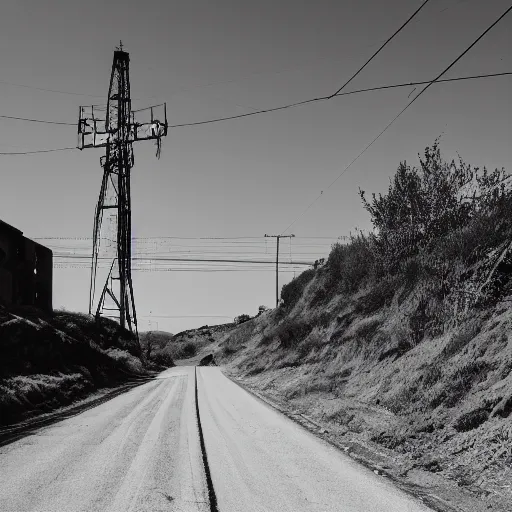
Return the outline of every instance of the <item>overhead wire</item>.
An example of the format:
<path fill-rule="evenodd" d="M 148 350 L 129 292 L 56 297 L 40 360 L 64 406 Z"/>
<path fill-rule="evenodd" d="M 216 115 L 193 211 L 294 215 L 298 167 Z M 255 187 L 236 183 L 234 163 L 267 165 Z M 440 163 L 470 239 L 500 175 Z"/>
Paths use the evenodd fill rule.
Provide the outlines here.
<path fill-rule="evenodd" d="M 232 240 L 236 241 L 241 240 L 261 240 L 266 242 L 269 239 L 262 236 L 232 237 L 190 237 L 168 236 L 156 236 L 154 237 L 132 237 L 131 241 L 156 240 L 175 240 Z M 93 237 L 62 237 L 64 236 L 57 237 L 53 236 L 51 237 L 31 237 L 32 240 L 76 240 L 91 241 Z M 316 239 L 335 240 L 341 238 L 348 238 L 345 236 L 296 236 L 295 239 Z M 115 242 L 113 239 L 109 241 Z M 235 244 L 239 242 L 231 242 Z M 103 241 L 106 238 L 102 238 Z"/>
<path fill-rule="evenodd" d="M 248 113 L 189 123 L 182 123 L 168 126 L 174 128 L 207 124 L 254 115 L 286 109 L 314 102 L 328 100 L 341 95 L 341 91 L 355 78 L 359 75 L 368 64 L 405 28 L 426 5 L 431 0 L 425 0 L 418 8 L 377 50 L 336 92 L 328 96 L 318 97 L 268 109 L 263 109 Z M 380 89 L 416 85 L 420 85 L 428 83 L 427 88 L 439 80 L 435 80 L 428 82 L 411 82 L 407 84 L 399 84 L 388 86 L 368 88 L 363 90 L 353 91 L 343 94 L 354 94 L 357 92 L 372 91 Z M 12 116 L 0 115 L 1 118 L 11 119 L 57 125 L 76 125 L 73 123 L 26 118 Z M 25 155 L 30 154 L 72 150 L 77 148 L 58 148 L 42 150 L 17 152 L 0 152 L 0 155 Z M 0 83 L 43 90 L 51 92 L 61 92 L 61 93 L 95 97 L 100 97 L 95 95 L 84 95 L 80 93 L 75 93 L 22 85 L 4 81 L 0 81 Z M 492 74 L 444 80 L 441 81 L 449 81 L 480 78 L 491 76 L 502 76 L 509 73 L 496 73 Z"/>
<path fill-rule="evenodd" d="M 56 148 L 37 150 L 28 151 L 16 152 L 0 152 L 0 155 L 24 155 L 41 153 L 58 152 L 71 150 L 75 150 L 78 148 L 74 147 L 66 147 L 62 148 Z"/>
<path fill-rule="evenodd" d="M 207 120 L 198 121 L 194 122 L 180 123 L 168 126 L 169 129 L 189 127 L 216 123 L 224 121 L 238 119 L 251 116 L 278 111 L 312 103 L 326 101 L 338 97 L 351 95 L 366 92 L 419 85 L 429 84 L 431 81 L 422 81 L 418 82 L 411 82 L 360 89 L 343 93 L 339 93 L 335 95 L 323 96 L 279 106 L 236 115 L 214 118 Z M 450 79 L 440 80 L 435 83 L 469 80 L 485 78 L 512 75 L 512 72 L 502 72 L 500 73 L 485 74 L 465 77 L 458 77 Z"/>
<path fill-rule="evenodd" d="M 265 260 L 227 259 L 202 259 L 165 257 L 160 256 L 151 258 L 139 257 L 132 257 L 131 261 L 149 261 L 147 260 L 156 261 L 200 262 L 217 263 L 240 263 L 263 264 L 273 264 L 272 260 L 263 261 Z M 66 255 L 54 254 L 53 257 L 56 258 L 82 259 L 86 259 L 90 260 L 91 256 L 89 255 L 82 255 L 76 254 Z M 304 265 L 308 266 L 312 264 L 311 262 L 304 262 L 283 262 L 283 264 L 292 265 Z M 104 256 L 104 257 L 101 256 L 97 259 L 102 260 L 106 259 L 111 260 L 112 258 Z"/>
<path fill-rule="evenodd" d="M 512 6 L 511 6 L 496 20 L 453 61 L 435 78 L 432 80 L 418 93 L 407 104 L 386 126 L 356 157 L 352 160 L 325 190 L 330 189 L 347 170 L 374 144 L 387 130 L 411 105 L 443 75 L 448 71 L 460 60 L 496 25 L 512 10 Z M 291 228 L 323 195 L 323 190 L 296 219 L 281 233 L 283 234 Z"/>
<path fill-rule="evenodd" d="M 58 90 L 46 88 L 23 84 L 16 83 L 5 81 L 0 81 L 0 85 L 1 84 L 17 87 L 32 89 L 37 90 L 54 93 L 58 93 L 68 95 L 81 96 L 95 98 L 104 98 L 104 95 L 101 96 L 97 95 L 93 95 L 82 93 Z"/>
<path fill-rule="evenodd" d="M 175 90 L 168 93 L 172 96 L 182 92 L 214 86 L 235 83 L 252 79 L 255 75 L 270 74 L 279 74 L 283 72 L 304 66 L 304 62 L 290 66 L 286 66 L 275 70 L 267 70 L 252 72 L 244 76 L 228 80 L 216 81 L 193 85 L 179 87 Z M 69 91 L 58 89 L 47 88 L 31 85 L 16 83 L 8 81 L 0 81 L 0 84 L 11 86 L 67 95 L 80 96 L 94 98 L 104 98 L 106 95 L 95 95 L 73 91 Z M 461 0 L 457 3 L 437 12 L 442 13 L 457 6 L 462 3 L 469 0 Z M 132 98 L 132 100 L 151 99 L 160 99 L 164 96 L 145 96 L 142 98 Z M 322 61 L 332 61 L 332 57 L 323 57 L 319 58 L 315 58 L 315 62 Z M 371 48 L 380 43 L 376 42 L 364 47 Z M 333 59 L 336 61 L 341 59 Z"/>
<path fill-rule="evenodd" d="M 340 93 L 348 84 L 360 74 L 364 69 L 387 45 L 389 43 L 404 29 L 421 10 L 427 5 L 430 0 L 425 0 L 412 15 L 390 36 L 379 48 L 349 79 L 333 94 L 328 98 L 330 99 L 334 97 Z"/>
<path fill-rule="evenodd" d="M 431 84 L 433 81 L 418 81 L 416 82 L 409 82 L 365 88 L 339 93 L 334 96 L 323 96 L 268 109 L 263 109 L 252 112 L 230 116 L 215 118 L 207 120 L 169 125 L 168 128 L 171 129 L 216 123 L 228 120 L 232 120 L 250 116 L 282 110 L 310 103 L 328 100 L 334 98 L 367 92 L 420 85 Z M 512 75 L 512 72 L 502 72 L 498 73 L 492 73 L 436 80 L 436 84 L 440 83 L 471 80 Z M 1 118 L 44 124 L 71 126 L 76 126 L 76 123 L 28 118 L 14 116 L 0 115 Z M 75 147 L 64 147 L 39 150 L 8 152 L 0 152 L 0 155 L 24 155 L 62 151 L 75 150 L 79 148 Z"/>
<path fill-rule="evenodd" d="M 44 120 L 38 119 L 19 117 L 4 115 L 0 115 L 0 118 L 7 119 L 24 121 L 38 123 L 47 124 L 60 125 L 73 126 L 77 126 L 77 122 L 73 123 L 57 121 Z"/>

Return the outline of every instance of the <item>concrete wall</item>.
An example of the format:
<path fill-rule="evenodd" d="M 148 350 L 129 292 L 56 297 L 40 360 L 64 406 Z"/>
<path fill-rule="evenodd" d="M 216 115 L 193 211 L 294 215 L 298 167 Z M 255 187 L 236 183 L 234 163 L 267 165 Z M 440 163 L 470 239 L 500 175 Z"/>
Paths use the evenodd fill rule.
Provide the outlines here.
<path fill-rule="evenodd" d="M 7 304 L 34 306 L 46 311 L 52 311 L 53 254 L 50 249 L 23 236 L 22 232 L 0 220 L 0 300 Z"/>

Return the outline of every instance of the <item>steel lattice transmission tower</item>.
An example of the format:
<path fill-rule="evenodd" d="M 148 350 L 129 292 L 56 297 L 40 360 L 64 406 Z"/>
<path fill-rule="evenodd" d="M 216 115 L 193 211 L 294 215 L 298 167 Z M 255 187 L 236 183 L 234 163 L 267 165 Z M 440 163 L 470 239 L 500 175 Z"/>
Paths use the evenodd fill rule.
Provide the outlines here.
<path fill-rule="evenodd" d="M 131 107 L 129 68 L 129 54 L 122 50 L 122 42 L 114 53 L 107 105 L 94 105 L 80 108 L 78 131 L 78 149 L 106 147 L 106 154 L 99 160 L 104 172 L 94 220 L 90 289 L 89 312 L 98 318 L 102 315 L 117 319 L 122 327 L 126 327 L 138 337 L 137 322 L 131 272 L 132 241 L 131 234 L 131 221 L 130 176 L 134 161 L 132 143 L 139 140 L 156 140 L 158 157 L 160 156 L 161 138 L 167 134 L 166 103 L 135 111 Z M 105 259 L 109 263 L 106 268 L 102 264 Z"/>

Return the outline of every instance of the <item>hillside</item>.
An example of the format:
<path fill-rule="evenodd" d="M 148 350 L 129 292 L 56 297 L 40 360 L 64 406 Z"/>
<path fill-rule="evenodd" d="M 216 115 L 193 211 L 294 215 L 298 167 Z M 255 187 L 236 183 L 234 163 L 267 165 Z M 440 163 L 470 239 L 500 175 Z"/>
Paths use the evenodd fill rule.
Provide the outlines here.
<path fill-rule="evenodd" d="M 218 341 L 236 325 L 234 323 L 211 326 L 206 325 L 199 328 L 186 330 L 168 338 L 164 345 L 164 337 L 160 338 L 162 342 L 159 348 L 153 351 L 152 360 L 157 361 L 165 361 L 169 360 L 176 361 L 186 361 L 192 364 L 198 360 L 204 355 L 212 351 Z"/>
<path fill-rule="evenodd" d="M 512 277 L 509 250 L 512 239 L 512 197 L 504 171 L 486 172 L 459 162 L 443 162 L 437 144 L 426 151 L 418 169 L 401 164 L 386 194 L 367 202 L 364 192 L 360 194 L 376 228 L 373 233 L 352 235 L 351 243 L 334 245 L 326 264 L 307 271 L 282 288 L 283 305 L 241 325 L 226 334 L 214 356 L 241 383 L 290 413 L 306 415 L 325 428 L 325 437 L 407 489 L 419 492 L 438 510 L 509 510 L 512 497 L 512 315 L 510 311 Z"/>
<path fill-rule="evenodd" d="M 7 308 L 0 305 L 0 425 L 8 425 L 68 405 L 86 397 L 98 389 L 116 386 L 138 375 L 147 375 L 148 369 L 142 362 L 140 348 L 135 338 L 115 322 L 102 318 L 99 325 L 89 315 L 55 310 L 53 314 L 44 314 L 33 308 Z"/>

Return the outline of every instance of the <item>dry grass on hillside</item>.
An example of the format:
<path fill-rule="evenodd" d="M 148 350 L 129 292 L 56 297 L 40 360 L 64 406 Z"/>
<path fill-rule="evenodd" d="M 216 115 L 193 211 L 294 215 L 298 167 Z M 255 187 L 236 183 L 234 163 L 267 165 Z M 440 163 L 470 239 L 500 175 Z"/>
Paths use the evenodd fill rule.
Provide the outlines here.
<path fill-rule="evenodd" d="M 509 176 L 502 171 L 487 174 L 460 163 L 443 163 L 437 145 L 426 151 L 419 170 L 401 164 L 387 194 L 365 203 L 377 230 L 372 235 L 356 234 L 348 244 L 334 246 L 326 264 L 315 270 L 309 270 L 282 288 L 283 306 L 231 331 L 215 356 L 253 385 L 330 424 L 344 435 L 355 435 L 376 450 L 388 450 L 403 464 L 405 474 L 416 467 L 453 481 L 476 494 L 512 503 L 512 454 L 509 446 L 512 435 L 512 315 L 508 308 L 512 290 L 510 247 L 512 236 L 512 194 L 505 184 Z"/>
<path fill-rule="evenodd" d="M 135 375 L 146 374 L 147 370 L 140 358 L 140 349 L 135 339 L 128 331 L 120 329 L 118 324 L 104 319 L 98 324 L 88 315 L 59 311 L 50 315 L 44 314 L 32 308 L 10 308 L 0 307 L 0 349 L 2 356 L 0 360 L 0 408 L 1 424 L 9 424 L 43 412 L 47 412 L 63 405 L 67 405 L 99 388 L 116 385 Z"/>

